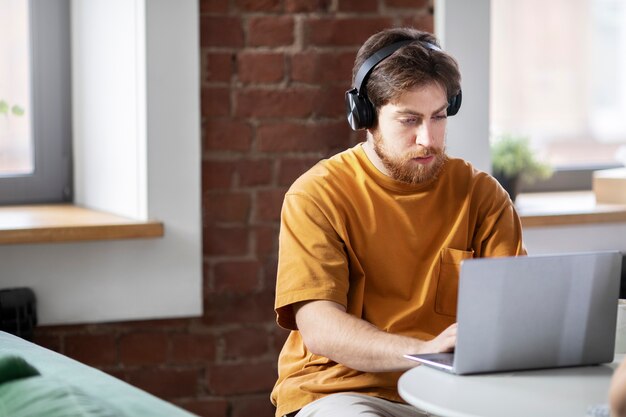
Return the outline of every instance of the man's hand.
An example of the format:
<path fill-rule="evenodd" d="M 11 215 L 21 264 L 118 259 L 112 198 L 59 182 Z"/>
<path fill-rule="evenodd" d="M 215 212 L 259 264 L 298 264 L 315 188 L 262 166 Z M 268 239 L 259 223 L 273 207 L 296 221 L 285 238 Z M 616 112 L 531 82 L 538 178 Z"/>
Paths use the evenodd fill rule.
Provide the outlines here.
<path fill-rule="evenodd" d="M 447 328 L 435 338 L 427 342 L 424 342 L 421 353 L 436 353 L 449 352 L 453 351 L 456 344 L 457 332 L 457 323 L 454 323 Z"/>
<path fill-rule="evenodd" d="M 616 417 L 626 417 L 626 361 L 623 361 L 613 374 L 609 391 L 609 402 L 611 410 L 611 416 Z"/>
<path fill-rule="evenodd" d="M 343 306 L 334 302 L 321 300 L 299 303 L 294 306 L 297 325 L 307 349 L 314 354 L 326 357 L 353 369 L 368 372 L 382 372 L 406 370 L 418 364 L 405 358 L 403 354 L 424 353 L 438 353 L 452 350 L 456 342 L 456 324 L 452 325 L 431 341 L 425 341 L 410 337 L 392 334 L 382 331 L 366 321 L 348 314 Z"/>

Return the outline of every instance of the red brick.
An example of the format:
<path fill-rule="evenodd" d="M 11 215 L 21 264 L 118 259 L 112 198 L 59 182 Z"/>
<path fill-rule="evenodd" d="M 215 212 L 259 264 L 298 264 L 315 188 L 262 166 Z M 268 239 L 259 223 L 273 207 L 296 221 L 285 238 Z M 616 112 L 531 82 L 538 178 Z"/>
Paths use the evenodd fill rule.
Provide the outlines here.
<path fill-rule="evenodd" d="M 233 183 L 233 176 L 236 169 L 236 163 L 228 161 L 204 160 L 202 166 L 202 183 L 203 189 L 229 189 Z"/>
<path fill-rule="evenodd" d="M 203 234 L 203 248 L 204 254 L 208 256 L 225 255 L 244 255 L 248 253 L 249 243 L 249 233 L 248 229 L 241 227 L 205 227 Z"/>
<path fill-rule="evenodd" d="M 212 292 L 212 268 L 211 270 L 213 264 L 208 257 L 204 256 L 202 264 L 202 294 L 208 294 Z"/>
<path fill-rule="evenodd" d="M 194 399 L 190 400 L 183 400 L 175 401 L 175 404 L 184 409 L 192 413 L 202 417 L 228 417 L 228 401 L 224 399 Z"/>
<path fill-rule="evenodd" d="M 189 364 L 209 362 L 214 362 L 216 355 L 216 339 L 213 335 L 205 334 L 175 334 L 171 336 L 172 348 L 169 361 L 176 364 Z"/>
<path fill-rule="evenodd" d="M 277 326 L 274 328 L 273 341 L 273 345 L 276 352 L 280 352 L 282 349 L 286 340 L 290 333 L 290 332 Z"/>
<path fill-rule="evenodd" d="M 189 323 L 189 319 L 159 319 L 155 320 L 145 320 L 131 321 L 115 324 L 116 328 L 115 330 L 127 333 L 129 330 L 135 332 L 148 332 L 157 330 L 162 331 L 181 331 L 186 329 Z"/>
<path fill-rule="evenodd" d="M 269 152 L 282 152 L 297 151 L 301 152 L 337 150 L 346 148 L 350 134 L 350 129 L 346 121 L 342 121 L 323 123 L 275 123 L 260 125 L 257 130 L 257 146 L 260 151 Z"/>
<path fill-rule="evenodd" d="M 281 0 L 236 0 L 235 4 L 240 11 L 247 12 L 277 12 L 282 10 L 282 4 Z"/>
<path fill-rule="evenodd" d="M 316 104 L 319 101 L 317 97 L 317 89 L 307 88 L 293 88 L 291 89 L 280 90 L 272 89 L 251 89 L 238 91 L 236 97 L 236 115 L 242 117 L 256 117 L 260 118 L 273 117 L 283 117 L 305 118 L 312 115 Z"/>
<path fill-rule="evenodd" d="M 116 336 L 113 334 L 82 334 L 80 335 L 70 335 L 65 338 L 65 348 L 64 353 L 68 356 L 79 361 L 92 366 L 103 366 L 117 364 L 117 351 Z"/>
<path fill-rule="evenodd" d="M 273 334 L 268 334 L 267 330 L 260 328 L 251 328 L 249 327 L 236 329 L 228 332 L 223 335 L 224 345 L 224 359 L 228 360 L 239 359 L 248 359 L 262 356 L 268 353 L 269 349 L 269 343 L 273 338 Z"/>
<path fill-rule="evenodd" d="M 274 417 L 276 409 L 267 398 L 267 395 L 259 395 L 255 396 L 238 397 L 236 401 L 233 404 L 231 417 L 246 417 L 250 416 L 259 417 Z"/>
<path fill-rule="evenodd" d="M 61 353 L 61 340 L 60 336 L 56 335 L 48 335 L 40 333 L 36 327 L 34 333 L 33 342 L 38 345 L 54 351 Z"/>
<path fill-rule="evenodd" d="M 250 46 L 287 46 L 293 44 L 294 40 L 294 19 L 290 16 L 271 16 L 253 17 L 249 19 L 248 26 L 248 31 L 247 44 Z"/>
<path fill-rule="evenodd" d="M 203 319 L 204 324 L 209 325 L 220 324 L 218 325 L 236 324 L 273 323 L 275 320 L 273 287 L 272 290 L 265 291 L 257 293 L 243 294 L 235 294 L 231 293 L 221 294 L 205 294 L 205 315 Z"/>
<path fill-rule="evenodd" d="M 229 4 L 229 0 L 200 0 L 200 14 L 211 13 L 224 13 L 228 11 Z"/>
<path fill-rule="evenodd" d="M 244 152 L 249 150 L 252 142 L 252 128 L 247 122 L 228 119 L 209 119 L 205 129 L 205 135 L 203 143 L 204 152 L 217 150 L 228 151 L 240 151 Z"/>
<path fill-rule="evenodd" d="M 245 223 L 248 221 L 251 207 L 251 198 L 248 193 L 226 192 L 219 192 L 215 193 L 209 193 L 205 194 L 203 209 L 205 222 L 213 223 L 220 222 L 230 222 Z"/>
<path fill-rule="evenodd" d="M 374 12 L 378 11 L 378 0 L 339 0 L 338 11 L 343 12 Z"/>
<path fill-rule="evenodd" d="M 223 87 L 203 87 L 201 90 L 201 100 L 202 114 L 206 116 L 226 116 L 230 115 L 230 89 Z"/>
<path fill-rule="evenodd" d="M 336 86 L 332 85 L 333 86 L 324 86 L 319 90 L 319 94 L 316 95 L 316 100 L 314 106 L 314 112 L 318 117 L 339 118 L 345 121 L 347 127 L 348 125 L 346 119 L 345 92 L 348 88 L 345 86 L 340 85 Z"/>
<path fill-rule="evenodd" d="M 427 9 L 429 6 L 430 0 L 385 0 L 386 7 L 397 8 L 410 8 L 414 12 L 420 9 Z"/>
<path fill-rule="evenodd" d="M 367 18 L 332 18 L 312 18 L 305 20 L 304 24 L 305 42 L 305 46 L 311 45 L 318 46 L 349 46 L 347 45 L 360 46 L 368 38 L 381 30 L 392 26 L 392 20 L 388 18 L 377 17 Z"/>
<path fill-rule="evenodd" d="M 245 83 L 275 83 L 283 80 L 284 76 L 285 59 L 283 53 L 245 52 L 239 54 L 237 64 L 239 80 Z"/>
<path fill-rule="evenodd" d="M 276 279 L 277 275 L 278 263 L 277 257 L 273 257 L 266 260 L 264 264 L 264 289 L 268 290 L 272 290 L 276 288 Z"/>
<path fill-rule="evenodd" d="M 255 219 L 258 221 L 276 221 L 280 220 L 280 214 L 286 189 L 275 189 L 271 190 L 263 190 L 257 192 L 257 209 Z"/>
<path fill-rule="evenodd" d="M 278 178 L 278 185 L 290 185 L 301 175 L 309 169 L 319 161 L 319 158 L 286 158 L 281 160 Z"/>
<path fill-rule="evenodd" d="M 233 73 L 233 54 L 229 53 L 219 53 L 211 52 L 203 55 L 204 80 L 211 82 L 229 82 Z"/>
<path fill-rule="evenodd" d="M 218 16 L 213 16 L 209 17 L 200 17 L 200 43 L 201 47 L 208 47 L 212 46 L 223 47 L 241 47 L 244 43 L 244 34 L 240 17 Z"/>
<path fill-rule="evenodd" d="M 331 4 L 331 0 L 286 0 L 285 8 L 287 12 L 292 13 L 315 12 L 325 12 L 329 11 Z"/>
<path fill-rule="evenodd" d="M 208 385 L 217 395 L 233 395 L 269 392 L 276 381 L 277 375 L 276 367 L 273 361 L 265 363 L 232 365 L 223 365 L 211 367 L 208 372 Z M 237 374 L 237 378 L 232 377 Z"/>
<path fill-rule="evenodd" d="M 135 370 L 127 371 L 127 379 L 129 383 L 135 386 L 161 398 L 169 399 L 180 397 L 189 397 L 196 396 L 199 390 L 199 370 L 193 369 L 178 370 L 172 369 L 149 369 L 145 370 Z"/>
<path fill-rule="evenodd" d="M 291 68 L 291 80 L 307 83 L 325 84 L 332 83 L 340 83 L 346 91 L 351 83 L 351 75 L 355 57 L 355 52 L 328 52 L 322 53 L 308 52 L 293 54 Z"/>
<path fill-rule="evenodd" d="M 235 261 L 231 262 L 225 262 L 219 263 L 215 266 L 214 275 L 214 288 L 216 293 L 228 293 L 249 294 L 259 289 L 259 279 L 261 268 L 261 264 L 257 261 Z"/>
<path fill-rule="evenodd" d="M 34 328 L 35 334 L 45 335 L 61 335 L 68 332 L 79 332 L 86 331 L 86 326 L 82 325 L 45 325 L 43 326 L 39 326 Z"/>
<path fill-rule="evenodd" d="M 434 18 L 432 14 L 421 14 L 417 15 L 412 15 L 403 19 L 402 20 L 402 26 L 408 26 L 413 27 L 419 30 L 425 31 L 434 34 Z"/>
<path fill-rule="evenodd" d="M 165 362 L 167 358 L 168 344 L 168 338 L 166 333 L 131 333 L 121 337 L 119 342 L 120 356 L 120 360 L 123 364 L 132 365 L 160 364 Z"/>
<path fill-rule="evenodd" d="M 263 257 L 268 255 L 272 255 L 277 253 L 277 249 L 278 231 L 276 227 L 266 226 L 260 226 L 254 228 L 256 247 L 256 253 L 257 257 Z"/>
<path fill-rule="evenodd" d="M 272 169 L 274 162 L 269 159 L 261 159 L 257 160 L 247 160 L 238 162 L 236 171 L 239 179 L 239 185 L 243 187 L 250 186 L 265 185 L 270 183 L 272 179 Z"/>
<path fill-rule="evenodd" d="M 125 379 L 126 377 L 125 370 L 121 369 L 103 367 L 105 368 L 100 368 L 102 371 L 115 378 L 123 381 L 127 381 Z"/>

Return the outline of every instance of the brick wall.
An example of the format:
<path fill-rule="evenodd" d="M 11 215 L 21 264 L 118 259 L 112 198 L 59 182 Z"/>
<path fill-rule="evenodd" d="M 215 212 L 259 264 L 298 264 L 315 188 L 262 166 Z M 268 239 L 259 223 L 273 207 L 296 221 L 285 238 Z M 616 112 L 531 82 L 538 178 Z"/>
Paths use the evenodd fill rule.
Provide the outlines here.
<path fill-rule="evenodd" d="M 37 342 L 100 369 L 203 416 L 219 417 L 272 416 L 275 411 L 267 399 L 276 377 L 276 359 L 286 333 L 275 326 L 273 307 L 279 213 L 283 195 L 290 183 L 319 159 L 331 155 L 356 143 L 362 137 L 351 132 L 345 120 L 343 94 L 349 86 L 352 63 L 358 46 L 372 33 L 389 26 L 410 26 L 429 31 L 433 30 L 432 5 L 427 0 L 200 0 L 202 130 L 204 257 L 204 314 L 201 318 L 38 328 L 36 334 Z"/>

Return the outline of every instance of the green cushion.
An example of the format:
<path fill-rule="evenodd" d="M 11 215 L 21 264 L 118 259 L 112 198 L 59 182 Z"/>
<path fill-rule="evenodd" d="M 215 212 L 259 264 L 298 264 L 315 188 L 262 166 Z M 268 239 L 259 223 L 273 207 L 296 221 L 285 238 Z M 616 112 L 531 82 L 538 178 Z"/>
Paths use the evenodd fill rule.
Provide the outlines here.
<path fill-rule="evenodd" d="M 14 355 L 0 356 L 0 384 L 5 382 L 27 377 L 35 376 L 40 374 L 36 369 L 22 358 Z"/>
<path fill-rule="evenodd" d="M 44 376 L 32 376 L 0 384 L 0 417 L 124 417 L 123 413 L 111 404 L 105 401 L 89 395 L 79 388 L 66 383 L 57 378 Z"/>

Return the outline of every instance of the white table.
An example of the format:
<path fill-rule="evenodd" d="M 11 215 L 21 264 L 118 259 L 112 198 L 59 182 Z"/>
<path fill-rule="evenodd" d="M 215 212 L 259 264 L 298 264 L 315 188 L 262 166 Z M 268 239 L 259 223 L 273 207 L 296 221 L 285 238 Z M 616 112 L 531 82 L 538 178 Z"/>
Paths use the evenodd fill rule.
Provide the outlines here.
<path fill-rule="evenodd" d="M 401 376 L 398 385 L 399 392 L 403 399 L 414 406 L 431 414 L 444 417 L 584 417 L 589 406 L 607 403 L 610 381 L 613 371 L 619 364 L 624 355 L 617 355 L 614 363 L 595 366 L 553 369 L 464 376 L 453 375 L 421 365 L 408 371 Z"/>

